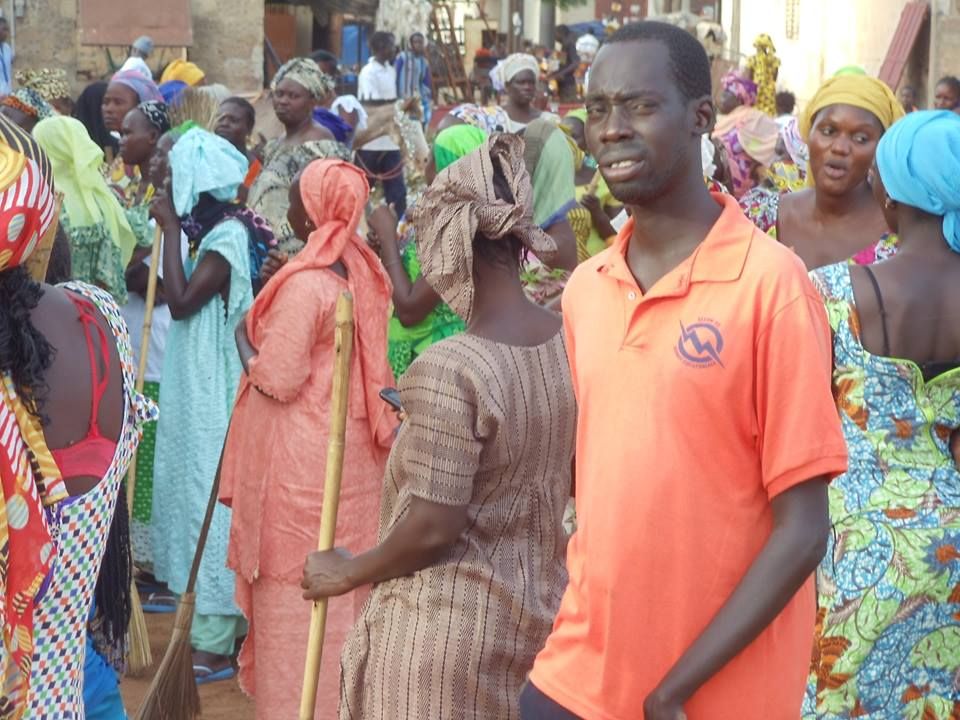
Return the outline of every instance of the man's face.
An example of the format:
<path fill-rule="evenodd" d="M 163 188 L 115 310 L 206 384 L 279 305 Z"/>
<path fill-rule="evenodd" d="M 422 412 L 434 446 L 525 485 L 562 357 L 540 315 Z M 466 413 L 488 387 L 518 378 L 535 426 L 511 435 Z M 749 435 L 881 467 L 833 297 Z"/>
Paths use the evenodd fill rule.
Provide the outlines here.
<path fill-rule="evenodd" d="M 392 60 L 396 54 L 395 43 L 392 37 L 380 50 L 375 56 L 380 63 L 384 64 Z"/>
<path fill-rule="evenodd" d="M 0 21 L 0 42 L 6 42 L 9 38 L 10 31 L 8 22 L 4 21 Z"/>
<path fill-rule="evenodd" d="M 422 55 L 424 51 L 425 42 L 423 36 L 419 35 L 413 35 L 410 42 L 412 52 L 417 55 Z"/>
<path fill-rule="evenodd" d="M 666 194 L 677 179 L 685 176 L 693 159 L 699 164 L 699 136 L 713 124 L 713 107 L 710 99 L 686 100 L 677 86 L 667 47 L 659 41 L 629 41 L 606 45 L 601 48 L 592 67 L 585 104 L 588 115 L 586 130 L 587 145 L 613 195 L 626 204 L 644 205 Z"/>

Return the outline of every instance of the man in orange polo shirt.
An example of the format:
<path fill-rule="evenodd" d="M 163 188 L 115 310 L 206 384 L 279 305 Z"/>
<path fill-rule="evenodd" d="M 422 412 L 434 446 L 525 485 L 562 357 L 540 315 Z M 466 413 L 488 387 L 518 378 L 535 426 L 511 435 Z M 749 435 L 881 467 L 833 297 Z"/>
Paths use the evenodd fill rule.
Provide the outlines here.
<path fill-rule="evenodd" d="M 714 124 L 709 62 L 701 45 L 688 33 L 661 23 L 640 23 L 619 29 L 602 48 L 593 64 L 586 102 L 588 146 L 613 194 L 630 208 L 632 217 L 612 247 L 578 267 L 567 286 L 562 303 L 570 362 L 579 408 L 576 467 L 578 529 L 568 549 L 569 583 L 552 633 L 535 664 L 520 702 L 523 720 L 584 718 L 588 720 L 796 720 L 799 716 L 813 640 L 815 613 L 812 573 L 824 553 L 828 533 L 827 482 L 846 469 L 846 449 L 831 391 L 831 338 L 824 309 L 798 258 L 746 221 L 732 196 L 708 194 L 701 175 L 700 139 Z"/>

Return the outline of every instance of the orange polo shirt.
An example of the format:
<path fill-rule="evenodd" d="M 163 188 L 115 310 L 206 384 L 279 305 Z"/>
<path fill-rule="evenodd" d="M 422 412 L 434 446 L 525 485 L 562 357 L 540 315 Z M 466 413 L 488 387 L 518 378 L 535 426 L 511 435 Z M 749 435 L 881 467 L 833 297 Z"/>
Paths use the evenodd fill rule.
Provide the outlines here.
<path fill-rule="evenodd" d="M 535 687 L 586 720 L 634 720 L 641 717 L 643 701 L 715 616 L 762 548 L 772 529 L 771 499 L 792 486 L 819 476 L 835 477 L 846 469 L 846 446 L 831 391 L 831 336 L 824 308 L 798 257 L 753 227 L 730 196 L 714 194 L 724 212 L 694 253 L 643 295 L 624 260 L 634 221 L 629 221 L 612 246 L 577 268 L 563 296 L 563 315 L 578 406 L 577 468 L 577 530 L 568 548 L 569 582 L 552 632 L 530 675 Z M 814 643 L 815 599 L 812 576 L 768 628 L 696 693 L 685 707 L 689 720 L 797 720 Z"/>

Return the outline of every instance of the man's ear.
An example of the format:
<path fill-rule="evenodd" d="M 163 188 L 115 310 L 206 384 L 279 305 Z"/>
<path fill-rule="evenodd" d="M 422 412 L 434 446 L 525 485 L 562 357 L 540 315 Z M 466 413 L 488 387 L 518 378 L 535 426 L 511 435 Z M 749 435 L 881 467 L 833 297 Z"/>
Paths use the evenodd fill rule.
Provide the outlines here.
<path fill-rule="evenodd" d="M 710 96 L 704 96 L 690 101 L 692 116 L 692 129 L 696 134 L 705 135 L 711 134 L 716 124 L 716 111 L 713 100 Z"/>

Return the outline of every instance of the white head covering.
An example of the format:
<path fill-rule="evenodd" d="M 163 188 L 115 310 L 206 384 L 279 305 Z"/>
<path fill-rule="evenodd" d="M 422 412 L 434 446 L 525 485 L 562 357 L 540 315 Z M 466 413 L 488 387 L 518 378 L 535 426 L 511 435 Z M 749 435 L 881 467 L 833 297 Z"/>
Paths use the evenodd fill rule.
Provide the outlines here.
<path fill-rule="evenodd" d="M 539 64 L 534 56 L 524 53 L 514 53 L 499 62 L 490 73 L 494 88 L 501 93 L 505 88 L 506 83 L 510 82 L 518 73 L 528 70 L 532 71 L 535 77 L 539 75 Z"/>

